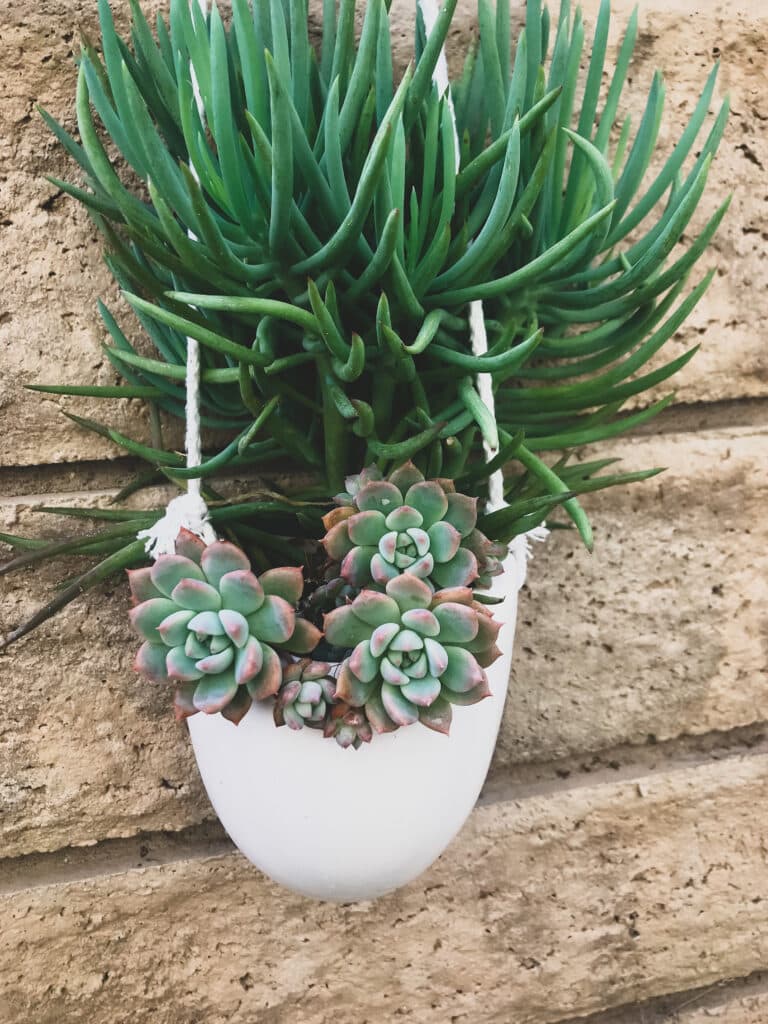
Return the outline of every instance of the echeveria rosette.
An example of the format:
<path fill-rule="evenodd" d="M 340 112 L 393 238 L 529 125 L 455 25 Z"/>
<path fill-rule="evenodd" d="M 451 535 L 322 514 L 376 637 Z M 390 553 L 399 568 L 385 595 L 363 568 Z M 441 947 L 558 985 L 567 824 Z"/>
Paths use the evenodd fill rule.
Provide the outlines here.
<path fill-rule="evenodd" d="M 352 748 L 357 749 L 364 743 L 369 743 L 373 735 L 373 731 L 364 708 L 356 708 L 342 702 L 332 705 L 324 726 L 324 737 L 333 738 L 342 749 Z"/>
<path fill-rule="evenodd" d="M 218 541 L 206 546 L 185 531 L 177 544 L 177 554 L 159 557 L 153 566 L 128 572 L 135 607 L 130 611 L 131 622 L 144 640 L 135 660 L 135 669 L 156 683 L 177 683 L 175 702 L 177 718 L 185 718 L 200 711 L 210 714 L 220 712 L 236 725 L 248 711 L 252 702 L 268 698 L 278 692 L 284 674 L 278 650 L 299 654 L 310 652 L 322 636 L 316 627 L 296 615 L 295 608 L 303 592 L 303 572 L 297 568 L 275 568 L 256 577 L 244 552 L 230 542 Z"/>
<path fill-rule="evenodd" d="M 329 709 L 335 698 L 335 681 L 331 676 L 331 667 L 328 663 L 313 661 L 307 658 L 288 665 L 283 672 L 283 681 L 277 696 L 274 709 L 274 718 L 277 726 L 286 725 L 295 730 L 299 730 L 306 726 L 323 729 Z"/>
<path fill-rule="evenodd" d="M 337 678 L 336 699 L 355 707 L 364 707 L 369 721 L 376 731 L 382 732 L 419 722 L 437 731 L 448 733 L 452 717 L 451 704 L 474 704 L 490 694 L 485 668 L 501 654 L 495 642 L 500 626 L 486 608 L 474 601 L 470 587 L 456 587 L 433 593 L 425 581 L 407 573 L 388 581 L 384 593 L 366 589 L 348 606 L 331 611 L 324 619 L 326 640 L 335 646 L 353 648 L 351 655 L 342 663 Z"/>
<path fill-rule="evenodd" d="M 347 492 L 337 497 L 342 506 L 325 515 L 324 521 L 327 531 L 323 543 L 331 559 L 340 564 L 339 574 L 357 589 L 372 585 L 384 588 L 390 580 L 402 574 L 409 574 L 426 581 L 432 589 L 471 585 L 481 573 L 485 576 L 499 570 L 497 561 L 493 566 L 484 556 L 499 554 L 477 528 L 477 499 L 456 492 L 450 480 L 426 480 L 423 474 L 410 462 L 398 468 L 384 480 L 374 466 L 347 480 Z"/>

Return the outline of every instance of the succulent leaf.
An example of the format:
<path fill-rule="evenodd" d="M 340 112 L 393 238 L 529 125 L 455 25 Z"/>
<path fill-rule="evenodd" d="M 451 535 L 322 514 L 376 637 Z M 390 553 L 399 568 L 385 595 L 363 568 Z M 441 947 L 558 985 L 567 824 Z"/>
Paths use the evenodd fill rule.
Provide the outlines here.
<path fill-rule="evenodd" d="M 473 612 L 473 609 L 465 605 L 452 602 L 443 602 L 434 609 L 434 615 L 439 624 L 441 638 L 445 643 L 466 644 L 475 639 L 478 635 L 480 628 L 480 616 Z M 478 645 L 478 649 L 484 649 L 488 644 Z"/>
<path fill-rule="evenodd" d="M 189 623 L 195 615 L 194 611 L 180 610 L 165 617 L 156 629 L 166 647 L 173 647 L 185 644 L 189 635 Z"/>
<path fill-rule="evenodd" d="M 459 586 L 465 583 L 470 583 L 477 579 L 479 574 L 477 560 L 474 554 L 466 548 L 460 548 L 450 560 L 435 565 L 432 576 L 435 581 L 440 588 L 447 588 Z"/>
<path fill-rule="evenodd" d="M 399 726 L 407 726 L 413 724 L 419 720 L 419 713 L 414 704 L 405 697 L 400 687 L 384 682 L 381 691 L 382 702 L 385 710 L 392 720 Z"/>
<path fill-rule="evenodd" d="M 134 669 L 153 682 L 160 684 L 171 682 L 166 666 L 166 657 L 168 650 L 164 644 L 156 644 L 146 640 L 138 650 L 134 663 Z"/>
<path fill-rule="evenodd" d="M 295 615 L 292 608 L 284 598 L 267 595 L 262 606 L 248 617 L 248 623 L 252 632 L 270 643 L 284 643 L 290 639 L 294 631 L 295 625 Z"/>
<path fill-rule="evenodd" d="M 218 587 L 222 577 L 228 573 L 236 571 L 248 571 L 251 567 L 250 562 L 245 553 L 230 542 L 222 541 L 217 541 L 205 547 L 202 553 L 200 565 L 208 582 L 214 587 Z"/>
<path fill-rule="evenodd" d="M 180 685 L 176 688 L 174 698 L 174 706 L 176 721 L 181 721 L 199 712 L 198 709 L 194 704 L 194 694 L 198 684 L 194 682 Z"/>
<path fill-rule="evenodd" d="M 164 640 L 157 629 L 165 619 L 179 610 L 177 605 L 168 598 L 151 598 L 133 607 L 129 612 L 129 617 L 132 625 L 143 638 L 153 643 L 160 643 Z"/>
<path fill-rule="evenodd" d="M 268 570 L 261 575 L 259 581 L 265 594 L 282 598 L 293 606 L 297 605 L 301 598 L 304 587 L 303 574 L 301 568 L 289 567 L 283 567 Z"/>
<path fill-rule="evenodd" d="M 151 578 L 154 585 L 165 596 L 170 598 L 175 587 L 183 580 L 187 579 L 204 581 L 205 577 L 199 565 L 187 558 L 178 554 L 176 555 L 169 555 L 155 562 L 150 571 Z"/>
<path fill-rule="evenodd" d="M 388 525 L 387 521 L 390 517 L 385 517 L 381 512 L 373 510 L 356 513 L 349 517 L 345 523 L 350 541 L 356 546 L 369 547 L 376 547 Z M 390 530 L 397 527 L 389 526 Z"/>
<path fill-rule="evenodd" d="M 137 569 L 128 569 L 127 573 L 131 595 L 134 604 L 165 596 L 152 582 L 150 566 Z"/>
<path fill-rule="evenodd" d="M 225 632 L 236 648 L 241 648 L 245 646 L 249 638 L 249 624 L 245 616 L 239 612 L 224 608 L 218 614 L 219 620 Z"/>
<path fill-rule="evenodd" d="M 251 697 L 256 701 L 264 700 L 278 692 L 282 679 L 282 664 L 279 657 L 272 647 L 262 643 L 262 653 L 263 659 L 262 666 L 256 675 L 245 684 Z"/>
<path fill-rule="evenodd" d="M 261 670 L 264 660 L 263 650 L 262 646 L 255 636 L 249 636 L 245 644 L 238 650 L 235 660 L 235 677 L 238 685 L 246 684 L 255 678 Z"/>
<path fill-rule="evenodd" d="M 224 607 L 241 613 L 246 616 L 256 612 L 264 602 L 264 591 L 257 577 L 249 570 L 241 570 L 230 571 L 222 576 L 219 585 L 219 589 Z"/>
<path fill-rule="evenodd" d="M 309 654 L 316 648 L 323 635 L 321 630 L 304 618 L 296 617 L 293 633 L 283 646 L 295 654 Z"/>
<path fill-rule="evenodd" d="M 401 493 L 391 482 L 381 480 L 369 483 L 359 491 L 355 503 L 358 509 L 363 512 L 372 510 L 382 513 L 385 517 L 398 506 L 403 504 L 403 498 Z"/>
<path fill-rule="evenodd" d="M 213 676 L 207 676 L 199 682 L 194 694 L 193 703 L 198 710 L 208 714 L 213 714 L 223 710 L 230 702 L 237 693 L 238 685 L 231 672 L 224 672 Z"/>
<path fill-rule="evenodd" d="M 448 735 L 449 733 L 452 720 L 452 713 L 451 704 L 446 700 L 440 697 L 429 705 L 424 707 L 420 707 L 419 714 L 419 719 L 422 724 L 435 731 Z"/>
<path fill-rule="evenodd" d="M 216 587 L 200 579 L 192 578 L 181 580 L 172 591 L 171 598 L 176 605 L 182 608 L 189 609 L 200 612 L 217 612 L 222 606 L 222 599 Z"/>
<path fill-rule="evenodd" d="M 166 651 L 166 665 L 168 676 L 175 681 L 190 682 L 201 679 L 205 674 L 205 670 L 201 666 L 202 662 L 196 661 L 187 656 L 183 647 L 178 646 Z"/>
<path fill-rule="evenodd" d="M 222 716 L 236 725 L 240 723 L 252 706 L 252 699 L 244 687 L 239 686 L 231 700 L 221 711 Z"/>
<path fill-rule="evenodd" d="M 443 519 L 448 508 L 447 497 L 438 483 L 433 481 L 425 481 L 412 485 L 404 497 L 405 504 L 414 508 L 421 514 L 422 520 L 421 525 L 427 530 L 436 523 Z"/>
<path fill-rule="evenodd" d="M 176 539 L 175 546 L 177 555 L 183 556 L 198 565 L 200 565 L 202 553 L 206 547 L 205 543 L 201 538 L 184 527 L 182 527 Z"/>
<path fill-rule="evenodd" d="M 362 640 L 367 639 L 370 631 L 368 626 L 362 619 L 358 618 L 350 606 L 346 606 L 333 610 L 324 617 L 324 633 L 328 642 L 334 646 L 344 648 L 354 646 Z"/>

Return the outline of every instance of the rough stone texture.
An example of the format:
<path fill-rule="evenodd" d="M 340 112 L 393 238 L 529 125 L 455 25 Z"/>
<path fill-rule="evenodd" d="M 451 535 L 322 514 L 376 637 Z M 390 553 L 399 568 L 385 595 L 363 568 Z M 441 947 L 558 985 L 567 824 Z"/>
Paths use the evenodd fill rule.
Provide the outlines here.
<path fill-rule="evenodd" d="M 631 469 L 666 466 L 668 471 L 642 484 L 596 494 L 588 504 L 596 535 L 594 555 L 588 555 L 575 536 L 554 535 L 548 545 L 536 549 L 520 614 L 511 688 L 496 762 L 545 759 L 615 744 L 726 728 L 765 718 L 768 710 L 768 601 L 766 549 L 762 534 L 761 496 L 766 485 L 767 434 L 745 428 L 734 432 L 665 435 L 620 442 L 608 450 Z"/>
<path fill-rule="evenodd" d="M 211 815 L 186 737 L 186 728 L 176 724 L 170 712 L 168 693 L 142 683 L 131 668 L 137 644 L 127 621 L 128 589 L 120 579 L 87 595 L 47 625 L 31 641 L 22 642 L 2 658 L 4 678 L 13 680 L 14 697 L 0 728 L 0 798 L 4 807 L 3 856 L 85 842 L 150 829 L 178 829 Z M 93 563 L 88 559 L 67 559 L 43 572 L 33 567 L 0 581 L 3 591 L 0 633 L 27 617 L 53 595 L 53 585 Z M 37 515 L 29 511 L 29 504 L 82 505 L 91 502 L 106 504 L 114 489 L 0 500 L 2 530 L 63 538 L 82 531 L 77 520 Z M 162 504 L 157 493 L 149 492 L 149 506 Z"/>
<path fill-rule="evenodd" d="M 761 495 L 766 491 L 766 432 L 747 430 L 641 438 L 613 446 L 630 467 L 669 466 L 669 472 L 642 485 L 593 496 L 589 504 L 596 527 L 596 551 L 589 557 L 575 536 L 558 532 L 535 554 L 521 607 L 509 700 L 495 761 L 497 775 L 520 761 L 543 761 L 627 743 L 733 728 L 766 718 L 766 624 L 768 620 L 768 557 Z M 127 588 L 115 585 L 74 605 L 5 655 L 3 677 L 8 706 L 0 727 L 0 792 L 3 800 L 2 843 L 6 856 L 154 829 L 178 829 L 210 815 L 184 731 L 170 719 L 166 694 L 137 680 L 130 668 L 135 642 L 126 620 Z M 8 629 L 36 610 L 47 588 L 69 568 L 30 571 L 5 579 L 0 625 Z M 41 517 L 27 510 L 30 495 L 0 503 L 7 531 L 39 532 Z M 70 504 L 77 499 L 71 494 L 37 499 Z M 107 491 L 91 495 L 103 501 Z"/>
<path fill-rule="evenodd" d="M 23 385 L 40 381 L 113 383 L 115 376 L 99 351 L 103 333 L 94 307 L 97 296 L 105 297 L 124 312 L 101 262 L 100 247 L 86 215 L 42 180 L 45 173 L 65 177 L 73 173 L 60 149 L 52 142 L 33 107 L 39 101 L 71 128 L 73 124 L 74 71 L 72 57 L 78 28 L 95 33 L 95 4 L 88 0 L 50 0 L 34 5 L 25 0 L 11 0 L 0 13 L 4 46 L 0 58 L 0 204 L 2 211 L 0 254 L 6 274 L 0 321 L 0 427 L 3 439 L 0 464 L 20 465 L 115 456 L 118 450 L 101 439 L 84 433 L 60 415 L 61 406 L 86 415 L 96 413 L 135 436 L 146 437 L 145 419 L 137 404 L 49 399 L 23 391 Z M 731 188 L 738 189 L 733 206 L 706 263 L 721 267 L 714 285 L 670 350 L 673 356 L 701 340 L 706 348 L 679 378 L 678 395 L 683 402 L 767 394 L 768 370 L 764 343 L 755 327 L 768 313 L 764 245 L 766 231 L 765 168 L 768 146 L 761 126 L 766 117 L 766 63 L 763 59 L 768 22 L 753 4 L 655 0 L 642 5 L 642 31 L 633 81 L 640 104 L 655 64 L 666 68 L 668 107 L 661 141 L 668 147 L 689 113 L 714 56 L 723 56 L 721 93 L 730 89 L 734 111 L 721 153 L 712 170 L 710 192 L 696 221 L 703 225 L 706 212 Z M 413 19 L 411 0 L 397 0 L 394 9 L 396 53 L 401 64 L 408 59 Z M 462 0 L 450 42 L 452 54 L 461 53 L 473 29 L 473 2 Z M 617 27 L 627 19 L 631 3 L 622 0 L 617 6 Z M 597 1 L 585 4 L 587 20 L 593 25 Z M 115 4 L 117 14 L 125 21 L 128 4 Z M 155 1 L 147 10 L 163 8 Z"/>
<path fill-rule="evenodd" d="M 0 902 L 0 992 L 7 1024 L 81 1021 L 86 1004 L 89 1020 L 161 1024 L 301 1020 L 303 1024 L 376 1022 L 401 1018 L 420 1024 L 481 1021 L 485 1024 L 544 1024 L 758 969 L 768 958 L 766 904 L 759 880 L 765 873 L 765 846 L 756 808 L 767 798 L 768 756 L 764 754 L 667 773 L 656 778 L 580 788 L 482 807 L 441 860 L 417 884 L 373 904 L 337 907 L 307 901 L 278 889 L 235 854 L 118 873 L 107 863 L 88 881 L 44 885 L 7 894 Z"/>

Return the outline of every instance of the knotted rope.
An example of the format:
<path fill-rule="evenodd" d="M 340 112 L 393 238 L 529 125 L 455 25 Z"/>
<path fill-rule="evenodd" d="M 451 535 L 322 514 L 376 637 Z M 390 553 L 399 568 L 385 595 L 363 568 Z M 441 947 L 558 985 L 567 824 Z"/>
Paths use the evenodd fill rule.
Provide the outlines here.
<path fill-rule="evenodd" d="M 198 477 L 188 479 L 186 492 L 174 498 L 168 503 L 163 517 L 149 528 L 138 533 L 138 538 L 146 540 L 145 550 L 155 560 L 162 555 L 175 553 L 175 542 L 183 527 L 211 544 L 217 537 L 210 523 L 208 508 L 201 491 L 201 481 Z M 187 336 L 186 343 L 185 449 L 187 469 L 196 468 L 202 464 L 200 409 L 200 388 L 201 366 L 199 341 Z M 201 123 L 204 119 L 204 108 L 194 67 L 190 67 L 194 95 Z M 207 15 L 207 0 L 197 0 L 203 15 Z M 192 174 L 199 183 L 199 179 L 195 166 L 191 164 Z M 193 240 L 195 236 L 191 231 L 187 233 Z"/>

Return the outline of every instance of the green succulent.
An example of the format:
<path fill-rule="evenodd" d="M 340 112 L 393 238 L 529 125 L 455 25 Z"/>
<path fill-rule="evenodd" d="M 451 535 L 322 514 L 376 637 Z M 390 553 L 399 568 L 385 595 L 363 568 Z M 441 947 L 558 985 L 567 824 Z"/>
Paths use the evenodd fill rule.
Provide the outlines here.
<path fill-rule="evenodd" d="M 146 397 L 181 416 L 187 335 L 203 346 L 203 403 L 206 422 L 240 431 L 236 440 L 206 460 L 200 472 L 279 458 L 326 474 L 331 494 L 354 466 L 414 459 L 427 476 L 468 477 L 481 496 L 488 471 L 472 470 L 486 440 L 516 464 L 508 479 L 509 510 L 494 522 L 500 541 L 533 526 L 561 502 L 590 544 L 589 526 L 574 497 L 583 479 L 544 462 L 541 454 L 614 436 L 659 412 L 669 397 L 625 417 L 619 413 L 625 401 L 663 382 L 688 362 L 692 351 L 647 371 L 647 365 L 695 307 L 712 275 L 685 292 L 691 273 L 726 211 L 724 202 L 699 232 L 691 226 L 727 117 L 727 102 L 706 128 L 716 78 L 710 74 L 685 130 L 665 163 L 647 180 L 661 124 L 664 87 L 657 73 L 637 126 L 621 111 L 639 24 L 632 14 L 613 69 L 607 70 L 610 5 L 604 0 L 589 44 L 580 11 L 563 2 L 555 24 L 541 0 L 527 0 L 525 26 L 511 45 L 509 0 L 478 0 L 479 41 L 450 85 L 460 146 L 456 153 L 451 107 L 431 81 L 457 2 L 447 0 L 428 40 L 417 8 L 415 62 L 399 80 L 392 58 L 389 3 L 369 0 L 358 38 L 355 0 L 324 0 L 320 39 L 312 48 L 306 0 L 234 1 L 227 25 L 215 4 L 207 15 L 186 0 L 172 0 L 154 35 L 136 0 L 129 40 L 118 35 L 107 0 L 99 0 L 102 52 L 86 41 L 80 58 L 77 103 L 79 142 L 46 114 L 47 123 L 82 169 L 81 183 L 55 183 L 88 207 L 109 245 L 108 262 L 158 351 L 152 359 L 139 352 L 106 310 L 110 358 L 127 383 L 121 394 Z M 471 300 L 483 300 L 490 352 L 478 357 L 471 350 L 468 311 Z M 489 373 L 497 396 L 494 421 L 472 383 L 477 373 Z M 100 139 L 103 128 L 132 176 L 120 180 Z M 138 446 L 155 465 L 169 453 Z M 109 434 L 136 453 L 135 441 Z"/>
<path fill-rule="evenodd" d="M 210 714 L 219 712 L 237 725 L 255 700 L 263 700 L 277 693 L 284 675 L 278 649 L 302 654 L 313 649 L 321 636 L 316 627 L 296 616 L 295 608 L 303 589 L 302 571 L 296 568 L 275 568 L 258 577 L 252 573 L 249 558 L 230 542 L 217 541 L 207 546 L 187 531 L 183 531 L 175 555 L 163 555 L 150 567 L 128 571 L 134 606 L 130 613 L 131 622 L 144 641 L 136 656 L 135 669 L 155 683 L 177 684 L 175 706 L 179 719 L 201 711 Z"/>
<path fill-rule="evenodd" d="M 363 708 L 355 708 L 343 703 L 336 703 L 331 708 L 324 727 L 324 737 L 333 738 L 342 749 L 352 748 L 357 749 L 364 743 L 369 743 L 373 735 L 373 731 Z"/>
<path fill-rule="evenodd" d="M 425 582 L 408 573 L 389 580 L 383 593 L 365 589 L 350 605 L 330 612 L 324 619 L 325 637 L 332 645 L 354 649 L 342 663 L 337 678 L 336 699 L 355 707 L 364 707 L 369 721 L 376 731 L 385 731 L 419 722 L 445 734 L 450 730 L 451 704 L 474 704 L 490 694 L 485 670 L 501 653 L 495 643 L 500 626 L 483 606 L 474 601 L 471 589 L 459 586 L 434 593 Z"/>
<path fill-rule="evenodd" d="M 299 730 L 306 726 L 322 729 L 335 696 L 335 682 L 330 674 L 332 668 L 328 663 L 313 661 L 307 658 L 288 665 L 283 671 L 283 682 L 277 695 L 274 707 L 274 718 L 277 726 L 288 725 L 290 729 Z"/>
<path fill-rule="evenodd" d="M 394 470 L 385 480 L 375 465 L 347 480 L 347 492 L 336 497 L 341 506 L 323 518 L 328 530 L 323 542 L 329 556 L 340 563 L 340 576 L 358 589 L 373 584 L 383 587 L 392 579 L 404 572 L 423 579 L 435 590 L 446 587 L 466 586 L 501 571 L 498 559 L 506 553 L 505 545 L 493 545 L 477 528 L 477 499 L 456 492 L 452 482 L 447 480 L 427 480 L 411 461 Z"/>
<path fill-rule="evenodd" d="M 152 30 L 137 0 L 130 0 L 131 33 L 120 36 L 107 0 L 98 0 L 101 46 L 83 40 L 76 98 L 77 138 L 43 111 L 48 126 L 79 168 L 76 182 L 51 181 L 86 207 L 107 242 L 107 262 L 148 338 L 132 338 L 102 304 L 110 358 L 121 384 L 35 385 L 42 392 L 104 398 L 138 398 L 183 419 L 188 336 L 200 342 L 202 423 L 229 433 L 193 470 L 160 440 L 149 446 L 96 420 L 73 417 L 149 465 L 124 491 L 200 475 L 207 498 L 219 498 L 210 480 L 217 472 L 274 464 L 324 477 L 312 498 L 329 498 L 356 467 L 377 463 L 384 472 L 410 458 L 428 478 L 451 478 L 460 492 L 484 499 L 489 473 L 505 465 L 505 508 L 479 519 L 481 531 L 501 543 L 540 524 L 562 505 L 589 548 L 593 535 L 578 495 L 651 476 L 660 470 L 602 473 L 609 461 L 572 462 L 572 449 L 616 436 L 660 413 L 674 397 L 657 390 L 690 360 L 695 348 L 666 361 L 658 355 L 701 299 L 715 271 L 696 280 L 696 267 L 726 213 L 727 199 L 700 225 L 694 221 L 728 117 L 727 99 L 710 118 L 718 69 L 711 71 L 681 135 L 663 161 L 657 155 L 665 93 L 661 73 L 655 73 L 639 119 L 624 114 L 638 32 L 638 14 L 631 15 L 614 61 L 609 59 L 610 7 L 603 1 L 590 39 L 579 9 L 564 1 L 554 22 L 542 0 L 525 0 L 525 27 L 511 40 L 510 0 L 478 0 L 479 37 L 451 84 L 452 106 L 432 84 L 432 75 L 452 22 L 457 0 L 446 0 L 429 39 L 417 9 L 413 66 L 401 77 L 393 65 L 388 1 L 370 0 L 358 35 L 355 0 L 323 0 L 319 39 L 310 43 L 307 0 L 233 0 L 231 20 L 183 0 L 174 0 Z M 0 567 L 0 574 L 66 553 L 98 554 L 101 560 L 0 641 L 15 642 L 91 586 L 142 560 L 135 530 L 150 525 L 133 509 L 113 508 L 101 515 L 117 521 L 96 533 L 42 546 L 37 538 L 2 536 L 22 553 Z M 313 517 L 262 499 L 240 505 L 222 500 L 213 511 L 262 563 L 319 535 Z M 471 350 L 470 301 L 482 299 L 489 349 L 483 356 Z M 495 394 L 495 419 L 480 399 L 474 378 L 489 374 Z M 652 397 L 627 414 L 623 406 L 648 392 Z M 486 466 L 484 442 L 500 453 Z"/>

